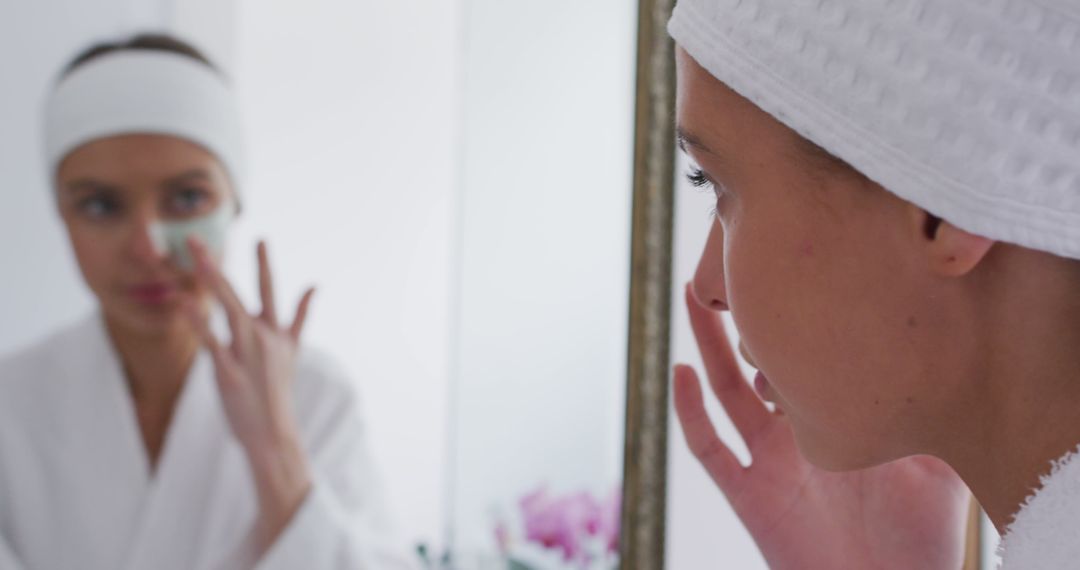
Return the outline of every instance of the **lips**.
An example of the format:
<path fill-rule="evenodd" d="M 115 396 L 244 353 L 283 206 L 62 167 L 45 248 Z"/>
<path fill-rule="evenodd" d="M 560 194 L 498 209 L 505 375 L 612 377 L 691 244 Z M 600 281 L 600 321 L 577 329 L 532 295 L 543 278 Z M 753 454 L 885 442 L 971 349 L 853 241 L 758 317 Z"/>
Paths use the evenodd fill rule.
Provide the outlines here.
<path fill-rule="evenodd" d="M 171 300 L 177 291 L 177 287 L 171 283 L 165 282 L 155 282 L 137 285 L 129 288 L 129 295 L 137 302 L 148 305 L 159 305 Z"/>

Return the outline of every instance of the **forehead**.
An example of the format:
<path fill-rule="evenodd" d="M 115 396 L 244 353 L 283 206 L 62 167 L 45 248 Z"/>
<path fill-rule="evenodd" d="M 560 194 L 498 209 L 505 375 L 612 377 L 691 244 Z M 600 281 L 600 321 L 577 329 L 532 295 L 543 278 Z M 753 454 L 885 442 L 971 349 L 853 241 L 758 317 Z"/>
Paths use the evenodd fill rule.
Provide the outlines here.
<path fill-rule="evenodd" d="M 223 170 L 215 156 L 201 146 L 181 138 L 166 135 L 132 134 L 120 135 L 94 140 L 79 147 L 66 156 L 60 165 L 57 174 L 60 181 L 88 178 L 119 183 L 137 183 L 143 181 L 158 181 L 200 168 L 213 175 Z"/>

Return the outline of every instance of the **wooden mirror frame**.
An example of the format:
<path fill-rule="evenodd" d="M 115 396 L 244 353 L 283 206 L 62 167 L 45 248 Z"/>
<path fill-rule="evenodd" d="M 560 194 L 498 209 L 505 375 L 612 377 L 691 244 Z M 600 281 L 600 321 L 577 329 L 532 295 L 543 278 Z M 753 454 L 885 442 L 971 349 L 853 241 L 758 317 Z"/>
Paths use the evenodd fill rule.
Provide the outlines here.
<path fill-rule="evenodd" d="M 674 44 L 665 28 L 674 6 L 674 0 L 639 0 L 635 118 L 630 301 L 622 517 L 621 523 L 620 568 L 624 570 L 656 570 L 664 567 L 668 419 L 669 359 L 675 165 L 675 130 L 673 113 L 675 98 Z"/>

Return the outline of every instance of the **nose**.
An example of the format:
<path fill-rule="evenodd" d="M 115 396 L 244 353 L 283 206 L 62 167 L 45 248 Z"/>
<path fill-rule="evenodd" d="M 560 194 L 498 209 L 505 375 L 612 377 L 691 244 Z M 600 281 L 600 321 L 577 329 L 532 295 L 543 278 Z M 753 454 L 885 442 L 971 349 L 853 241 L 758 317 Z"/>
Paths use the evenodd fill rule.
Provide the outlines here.
<path fill-rule="evenodd" d="M 165 250 L 160 225 L 154 217 L 145 216 L 133 221 L 128 240 L 128 253 L 134 259 L 140 262 L 151 264 L 159 263 L 165 259 L 167 253 Z"/>
<path fill-rule="evenodd" d="M 692 287 L 695 298 L 703 306 L 718 311 L 730 310 L 727 301 L 724 268 L 724 235 L 722 226 L 718 221 L 714 220 L 694 277 Z"/>

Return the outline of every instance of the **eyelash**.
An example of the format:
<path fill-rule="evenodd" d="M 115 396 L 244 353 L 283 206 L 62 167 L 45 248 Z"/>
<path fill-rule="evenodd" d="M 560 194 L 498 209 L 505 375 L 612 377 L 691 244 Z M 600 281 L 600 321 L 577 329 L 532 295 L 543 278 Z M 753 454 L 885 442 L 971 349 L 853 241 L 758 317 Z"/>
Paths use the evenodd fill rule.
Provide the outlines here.
<path fill-rule="evenodd" d="M 696 188 L 704 188 L 712 185 L 712 183 L 701 169 L 693 168 L 686 175 L 687 179 L 692 186 Z"/>

